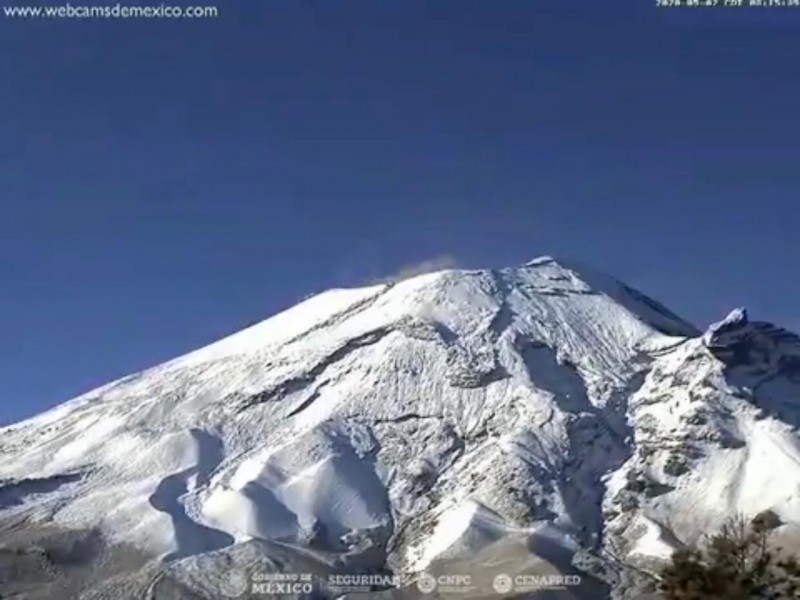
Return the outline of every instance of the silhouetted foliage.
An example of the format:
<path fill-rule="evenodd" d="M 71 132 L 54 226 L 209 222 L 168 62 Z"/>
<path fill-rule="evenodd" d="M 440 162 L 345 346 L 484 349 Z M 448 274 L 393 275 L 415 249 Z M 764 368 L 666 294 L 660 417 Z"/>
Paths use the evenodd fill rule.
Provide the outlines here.
<path fill-rule="evenodd" d="M 666 600 L 749 600 L 756 599 L 777 600 L 800 599 L 800 565 L 795 557 L 781 557 L 781 549 L 771 545 L 772 530 L 781 524 L 780 519 L 769 510 L 758 515 L 749 522 L 743 517 L 739 516 L 728 521 L 717 534 L 710 537 L 698 547 L 690 547 L 674 552 L 671 563 L 661 572 L 660 590 Z"/>

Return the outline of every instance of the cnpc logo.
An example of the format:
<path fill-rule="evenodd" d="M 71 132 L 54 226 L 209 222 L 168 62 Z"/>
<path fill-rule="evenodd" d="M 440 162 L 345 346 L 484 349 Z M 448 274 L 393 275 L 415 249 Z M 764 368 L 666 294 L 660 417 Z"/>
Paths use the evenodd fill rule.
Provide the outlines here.
<path fill-rule="evenodd" d="M 471 575 L 463 574 L 445 574 L 434 576 L 427 573 L 422 573 L 417 580 L 417 586 L 420 591 L 424 593 L 431 593 L 437 590 L 445 592 L 454 591 L 465 591 L 473 588 Z"/>

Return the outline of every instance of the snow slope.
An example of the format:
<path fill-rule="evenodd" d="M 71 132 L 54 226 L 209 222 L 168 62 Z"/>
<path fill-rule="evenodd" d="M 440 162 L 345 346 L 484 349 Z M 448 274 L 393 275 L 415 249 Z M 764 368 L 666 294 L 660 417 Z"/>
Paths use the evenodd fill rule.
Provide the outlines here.
<path fill-rule="evenodd" d="M 198 351 L 94 390 L 28 421 L 0 429 L 0 519 L 22 518 L 71 530 L 97 528 L 110 542 L 129 545 L 171 567 L 256 541 L 361 557 L 363 567 L 417 572 L 443 560 L 478 553 L 504 536 L 543 535 L 567 552 L 622 553 L 626 559 L 665 556 L 676 544 L 736 511 L 775 510 L 787 524 L 800 522 L 800 447 L 796 432 L 800 346 L 792 335 L 737 313 L 703 335 L 660 305 L 615 279 L 545 256 L 518 268 L 487 271 L 442 271 L 391 284 L 325 292 L 267 320 Z"/>

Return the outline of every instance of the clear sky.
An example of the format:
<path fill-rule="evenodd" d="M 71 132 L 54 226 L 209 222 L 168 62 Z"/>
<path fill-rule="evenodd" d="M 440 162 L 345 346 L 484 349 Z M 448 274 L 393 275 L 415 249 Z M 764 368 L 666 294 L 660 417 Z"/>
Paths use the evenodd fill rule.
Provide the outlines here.
<path fill-rule="evenodd" d="M 618 276 L 701 325 L 742 304 L 755 316 L 800 329 L 800 9 L 656 9 L 653 0 L 223 0 L 219 19 L 199 21 L 0 21 L 0 421 L 23 418 L 100 384 L 183 353 L 287 307 L 309 293 L 338 285 L 355 285 L 422 261 L 450 258 L 467 267 L 511 265 L 545 253 L 571 257 Z"/>

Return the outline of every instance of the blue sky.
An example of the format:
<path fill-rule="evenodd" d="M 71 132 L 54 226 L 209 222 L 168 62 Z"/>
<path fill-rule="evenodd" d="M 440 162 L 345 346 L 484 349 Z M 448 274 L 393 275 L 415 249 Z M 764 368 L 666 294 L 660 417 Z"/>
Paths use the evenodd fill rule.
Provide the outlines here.
<path fill-rule="evenodd" d="M 698 324 L 719 317 L 732 306 L 747 305 L 754 316 L 799 328 L 800 114 L 800 10 L 656 9 L 650 0 L 490 0 L 224 1 L 219 19 L 203 21 L 0 21 L 0 420 L 18 420 L 114 378 L 188 351 L 291 305 L 308 293 L 339 285 L 355 285 L 421 261 L 451 257 L 467 267 L 515 265 L 543 253 L 572 257 L 619 276 Z"/>

